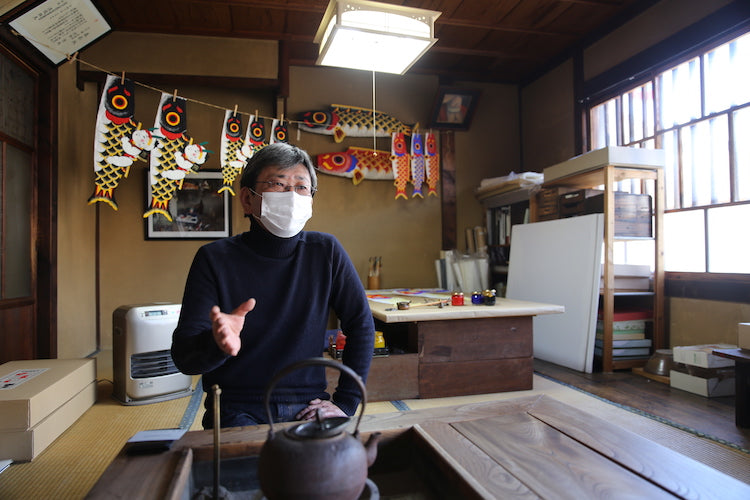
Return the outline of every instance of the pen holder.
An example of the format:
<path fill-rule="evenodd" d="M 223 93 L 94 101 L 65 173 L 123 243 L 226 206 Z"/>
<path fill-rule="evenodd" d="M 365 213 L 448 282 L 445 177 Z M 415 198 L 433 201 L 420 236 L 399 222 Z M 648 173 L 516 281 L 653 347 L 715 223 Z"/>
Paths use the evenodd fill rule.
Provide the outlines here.
<path fill-rule="evenodd" d="M 368 279 L 367 289 L 371 290 L 375 290 L 380 289 L 380 276 L 378 275 L 370 275 L 369 274 Z"/>

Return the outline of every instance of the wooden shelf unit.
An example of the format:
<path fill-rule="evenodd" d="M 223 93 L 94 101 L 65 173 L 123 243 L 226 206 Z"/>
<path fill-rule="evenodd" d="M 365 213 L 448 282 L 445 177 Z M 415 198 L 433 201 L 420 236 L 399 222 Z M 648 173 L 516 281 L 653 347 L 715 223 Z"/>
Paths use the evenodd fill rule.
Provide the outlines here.
<path fill-rule="evenodd" d="M 642 359 L 614 360 L 612 355 L 613 327 L 615 304 L 615 297 L 620 294 L 614 290 L 614 241 L 619 241 L 644 239 L 615 237 L 615 200 L 614 187 L 617 182 L 634 179 L 653 183 L 653 212 L 654 268 L 652 297 L 653 319 L 652 350 L 665 348 L 664 305 L 663 230 L 664 195 L 664 179 L 663 168 L 658 166 L 621 166 L 610 164 L 558 178 L 543 184 L 542 188 L 579 189 L 590 189 L 604 186 L 604 233 L 603 284 L 601 302 L 604 322 L 602 368 L 604 372 L 611 372 L 618 369 L 627 369 L 644 365 L 646 360 Z M 530 205 L 530 220 L 537 221 L 536 197 L 532 197 Z"/>

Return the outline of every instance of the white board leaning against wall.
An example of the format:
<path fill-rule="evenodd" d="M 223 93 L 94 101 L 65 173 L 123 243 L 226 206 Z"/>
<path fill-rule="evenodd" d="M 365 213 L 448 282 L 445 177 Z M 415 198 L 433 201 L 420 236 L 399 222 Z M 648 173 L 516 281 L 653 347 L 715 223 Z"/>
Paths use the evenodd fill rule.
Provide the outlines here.
<path fill-rule="evenodd" d="M 562 305 L 566 308 L 563 314 L 534 317 L 534 357 L 587 373 L 592 373 L 601 268 L 603 237 L 603 214 L 592 214 L 577 217 L 512 226 L 511 247 L 507 291 L 507 298 Z"/>

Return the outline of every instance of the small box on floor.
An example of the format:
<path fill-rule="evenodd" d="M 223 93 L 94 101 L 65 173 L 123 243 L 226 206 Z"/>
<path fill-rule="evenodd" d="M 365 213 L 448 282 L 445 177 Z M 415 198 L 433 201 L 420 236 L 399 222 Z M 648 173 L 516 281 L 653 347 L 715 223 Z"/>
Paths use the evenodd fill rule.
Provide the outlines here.
<path fill-rule="evenodd" d="M 676 363 L 683 363 L 689 365 L 707 368 L 734 367 L 734 361 L 732 360 L 713 355 L 712 353 L 714 349 L 730 349 L 737 348 L 737 345 L 723 344 L 702 344 L 704 345 L 682 346 L 673 347 L 673 358 Z"/>
<path fill-rule="evenodd" d="M 712 397 L 731 396 L 735 394 L 735 381 L 734 370 L 729 368 L 721 369 L 705 369 L 707 373 L 693 374 L 675 370 L 670 370 L 670 385 L 671 387 L 683 390 L 706 397 Z"/>
<path fill-rule="evenodd" d="M 740 349 L 750 350 L 750 323 L 738 323 L 738 345 Z"/>

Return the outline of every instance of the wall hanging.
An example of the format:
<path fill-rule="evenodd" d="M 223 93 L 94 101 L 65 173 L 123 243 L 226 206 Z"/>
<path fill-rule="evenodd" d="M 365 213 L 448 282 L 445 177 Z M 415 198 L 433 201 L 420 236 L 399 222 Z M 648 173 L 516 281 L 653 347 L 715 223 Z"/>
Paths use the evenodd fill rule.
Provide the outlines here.
<path fill-rule="evenodd" d="M 174 96 L 163 92 L 154 125 L 156 140 L 156 144 L 150 155 L 149 181 L 150 186 L 148 210 L 143 214 L 144 219 L 156 214 L 161 215 L 171 222 L 173 218 L 168 209 L 170 201 L 176 190 L 181 189 L 184 178 L 188 174 L 198 171 L 199 165 L 204 163 L 207 157 L 207 151 L 202 144 L 197 144 L 186 134 L 187 126 L 187 103 L 185 99 L 176 96 L 176 90 Z"/>
<path fill-rule="evenodd" d="M 395 132 L 400 132 L 410 135 L 412 131 L 417 125 L 408 125 L 389 115 L 375 110 L 361 107 L 333 104 L 326 110 L 308 111 L 299 115 L 299 128 L 304 131 L 325 135 L 332 135 L 337 143 L 341 143 L 346 136 L 357 137 L 388 137 Z"/>
<path fill-rule="evenodd" d="M 239 175 L 244 167 L 249 156 L 245 154 L 246 148 L 243 148 L 244 143 L 242 135 L 242 122 L 241 115 L 237 114 L 235 109 L 234 111 L 230 110 L 225 110 L 225 117 L 221 137 L 221 144 L 220 159 L 223 185 L 218 192 L 221 193 L 226 191 L 233 196 L 236 194 L 232 186 L 235 180 Z"/>
<path fill-rule="evenodd" d="M 138 159 L 145 161 L 144 151 L 150 151 L 155 146 L 155 141 L 150 131 L 142 129 L 142 123 L 134 121 L 135 97 L 135 89 L 132 81 L 123 77 L 108 75 L 101 98 L 97 116 L 94 145 L 94 159 L 95 187 L 94 192 L 88 200 L 88 204 L 103 202 L 118 211 L 118 205 L 114 197 L 114 191 L 118 186 L 122 178 L 127 177 L 131 165 Z"/>
<path fill-rule="evenodd" d="M 411 175 L 410 182 L 413 186 L 412 197 L 418 197 L 423 198 L 422 190 L 422 186 L 425 180 L 425 160 L 423 146 L 423 137 L 421 133 L 415 130 L 411 138 Z"/>
<path fill-rule="evenodd" d="M 336 152 L 317 154 L 316 169 L 320 172 L 327 174 L 351 178 L 355 186 L 365 179 L 374 180 L 394 180 L 391 162 L 391 153 L 387 151 L 380 151 L 368 148 L 350 147 L 344 152 Z"/>

